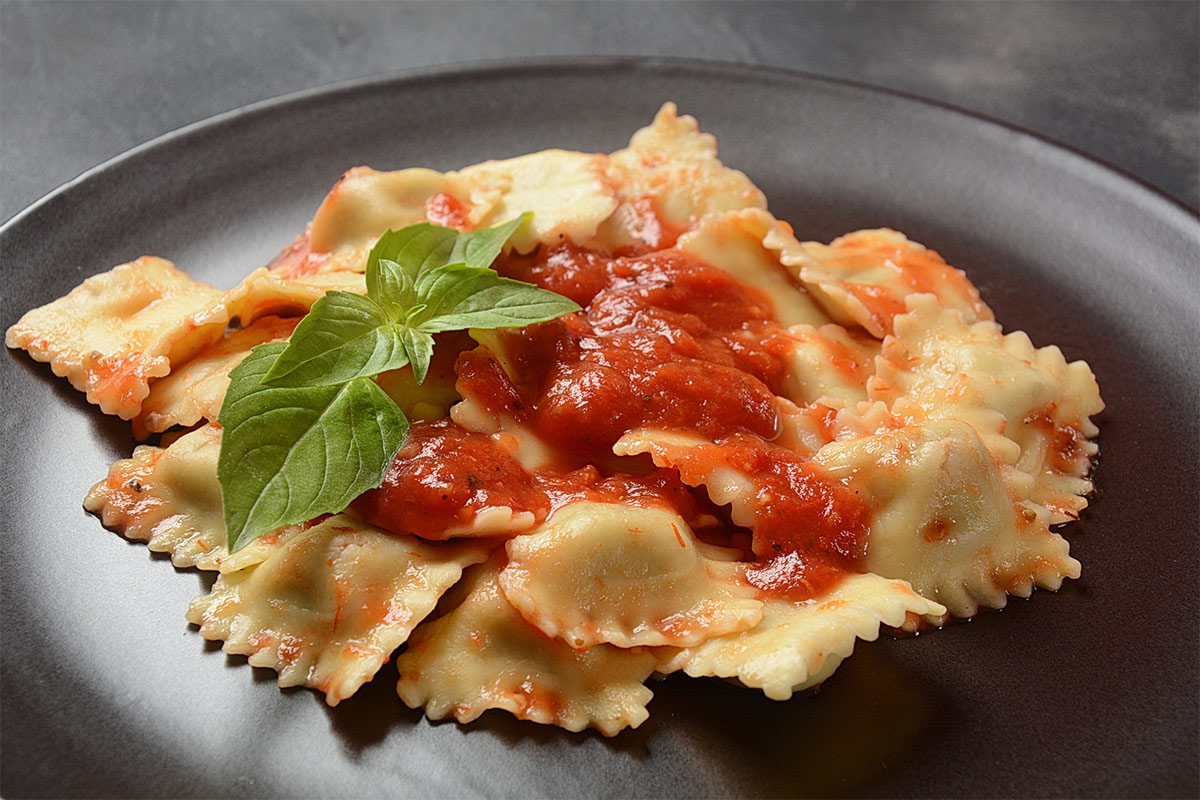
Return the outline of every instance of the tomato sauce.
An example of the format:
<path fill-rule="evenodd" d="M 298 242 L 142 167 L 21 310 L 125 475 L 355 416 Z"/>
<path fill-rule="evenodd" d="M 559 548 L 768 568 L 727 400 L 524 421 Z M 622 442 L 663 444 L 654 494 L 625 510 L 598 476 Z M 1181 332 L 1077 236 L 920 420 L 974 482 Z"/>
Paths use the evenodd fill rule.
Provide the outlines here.
<path fill-rule="evenodd" d="M 1048 444 L 1046 459 L 1046 464 L 1053 469 L 1066 474 L 1072 474 L 1081 457 L 1082 449 L 1087 440 L 1076 425 L 1058 425 L 1055 420 L 1056 404 L 1052 403 L 1029 414 L 1022 421 L 1027 425 L 1034 427 L 1044 436 Z"/>
<path fill-rule="evenodd" d="M 683 484 L 677 472 L 659 469 L 642 474 L 622 473 L 604 476 L 594 465 L 563 473 L 551 470 L 529 474 L 495 438 L 463 429 L 447 419 L 413 425 L 405 444 L 389 467 L 380 488 L 366 492 L 354 502 L 354 511 L 368 522 L 388 530 L 411 533 L 426 539 L 443 539 L 448 528 L 469 526 L 478 511 L 488 507 L 507 506 L 515 512 L 531 512 L 539 523 L 559 507 L 575 501 L 622 502 L 632 505 L 671 508 L 689 522 L 699 516 L 702 503 L 694 489 Z"/>
<path fill-rule="evenodd" d="M 292 280 L 317 274 L 332 254 L 325 252 L 316 252 L 312 251 L 310 232 L 306 230 L 272 260 L 267 267 L 269 271 L 284 280 Z"/>
<path fill-rule="evenodd" d="M 463 231 L 469 230 L 466 208 L 458 199 L 447 193 L 439 193 L 430 197 L 425 203 L 425 216 L 429 222 Z"/>
<path fill-rule="evenodd" d="M 782 335 L 768 297 L 737 282 L 730 274 L 675 252 L 608 259 L 563 244 L 531 262 L 519 262 L 508 274 L 569 296 L 586 310 L 539 326 L 537 330 L 502 334 L 501 343 L 514 374 L 507 374 L 480 352 L 465 355 L 459 362 L 459 388 L 491 408 L 506 408 L 548 441 L 591 461 L 610 454 L 612 446 L 627 431 L 640 427 L 694 432 L 709 439 L 740 431 L 771 439 L 779 432 L 775 393 L 781 389 L 785 366 L 772 339 Z"/>
<path fill-rule="evenodd" d="M 566 243 L 524 255 L 508 255 L 495 265 L 501 273 L 565 295 L 581 305 L 584 311 L 523 329 L 498 332 L 492 346 L 463 351 L 455 365 L 458 391 L 491 413 L 507 415 L 571 460 L 528 473 L 497 438 L 467 431 L 448 420 L 415 425 L 380 487 L 356 500 L 355 510 L 375 525 L 430 538 L 443 538 L 447 528 L 467 526 L 481 508 L 503 505 L 541 520 L 569 501 L 592 500 L 667 507 L 689 523 L 726 517 L 699 488 L 705 474 L 696 461 L 656 470 L 643 459 L 615 460 L 611 448 L 626 433 L 641 428 L 692 433 L 714 444 L 688 450 L 683 461 L 708 451 L 753 482 L 757 511 L 750 536 L 748 581 L 770 595 L 802 599 L 824 592 L 863 557 L 869 513 L 852 493 L 801 455 L 770 443 L 779 433 L 777 401 L 786 373 L 787 338 L 768 297 L 719 269 L 675 250 L 611 257 Z"/>
<path fill-rule="evenodd" d="M 530 475 L 489 436 L 464 430 L 446 419 L 435 422 L 418 424 L 411 427 L 407 440 L 386 472 L 382 486 L 360 496 L 353 504 L 355 511 L 367 521 L 389 530 L 410 533 L 428 539 L 443 539 L 447 528 L 469 525 L 480 508 L 505 505 L 516 511 L 534 511 L 543 519 L 550 509 L 546 493 L 534 486 Z"/>

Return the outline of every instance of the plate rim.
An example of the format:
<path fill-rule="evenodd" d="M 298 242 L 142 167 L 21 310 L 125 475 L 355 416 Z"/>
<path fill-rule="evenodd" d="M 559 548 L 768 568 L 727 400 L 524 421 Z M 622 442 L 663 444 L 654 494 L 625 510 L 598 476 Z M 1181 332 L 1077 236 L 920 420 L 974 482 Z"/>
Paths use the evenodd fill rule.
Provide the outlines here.
<path fill-rule="evenodd" d="M 598 55 L 594 56 L 543 56 L 518 59 L 508 58 L 465 61 L 363 75 L 275 95 L 211 115 L 158 135 L 114 155 L 68 179 L 0 223 L 0 242 L 4 241 L 11 230 L 68 191 L 95 179 L 98 175 L 154 149 L 178 142 L 238 120 L 327 96 L 357 91 L 370 91 L 386 85 L 456 78 L 510 77 L 522 73 L 635 69 L 662 71 L 672 69 L 694 72 L 738 73 L 745 77 L 767 77 L 778 82 L 796 82 L 839 87 L 859 93 L 909 101 L 949 115 L 983 129 L 997 128 L 1026 137 L 1065 154 L 1097 175 L 1120 180 L 1144 192 L 1197 226 L 1196 236 L 1200 238 L 1200 210 L 1137 174 L 1068 143 L 1001 118 L 908 91 L 837 76 L 782 67 L 696 58 Z"/>

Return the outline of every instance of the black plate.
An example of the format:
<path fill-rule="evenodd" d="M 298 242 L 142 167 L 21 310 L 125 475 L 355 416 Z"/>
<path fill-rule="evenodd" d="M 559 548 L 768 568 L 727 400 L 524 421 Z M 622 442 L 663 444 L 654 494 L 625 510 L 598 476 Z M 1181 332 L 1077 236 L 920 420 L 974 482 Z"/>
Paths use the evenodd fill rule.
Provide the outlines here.
<path fill-rule="evenodd" d="M 205 580 L 105 531 L 79 508 L 84 491 L 132 447 L 126 424 L 103 417 L 42 365 L 14 352 L 4 358 L 3 795 L 400 796 L 1195 795 L 1198 790 L 1197 325 L 1200 227 L 1192 213 L 1141 184 L 1033 135 L 909 97 L 798 74 L 685 62 L 608 60 L 470 69 L 373 80 L 285 98 L 191 127 L 111 161 L 44 199 L 0 230 L 5 280 L 1 325 L 69 290 L 86 276 L 147 252 L 171 258 L 199 278 L 227 287 L 292 240 L 340 172 L 355 164 L 444 168 L 551 147 L 610 152 L 670 98 L 719 137 L 724 162 L 747 171 L 802 236 L 823 239 L 857 228 L 889 225 L 933 246 L 971 275 L 1004 324 L 1093 364 L 1105 399 L 1095 503 L 1068 533 L 1083 579 L 929 636 L 865 644 L 820 691 L 781 704 L 716 681 L 673 678 L 655 683 L 650 721 L 612 741 L 519 722 L 493 711 L 475 725 L 431 724 L 397 701 L 391 665 L 354 698 L 331 711 L 313 691 L 276 689 L 272 675 L 205 643 L 182 618 L 189 598 L 207 587 Z"/>

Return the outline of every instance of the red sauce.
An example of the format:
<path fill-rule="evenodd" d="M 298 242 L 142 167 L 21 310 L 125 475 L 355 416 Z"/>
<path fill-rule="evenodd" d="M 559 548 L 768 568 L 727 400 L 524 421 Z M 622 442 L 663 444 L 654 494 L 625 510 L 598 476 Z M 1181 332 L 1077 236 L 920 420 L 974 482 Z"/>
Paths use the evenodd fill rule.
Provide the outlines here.
<path fill-rule="evenodd" d="M 311 245 L 310 232 L 306 230 L 272 260 L 268 266 L 269 271 L 284 280 L 296 279 L 316 274 L 332 254 L 325 252 L 313 252 Z"/>
<path fill-rule="evenodd" d="M 785 552 L 817 553 L 848 568 L 865 554 L 865 537 L 869 523 L 868 509 L 849 489 L 823 474 L 820 468 L 795 452 L 741 436 L 722 443 L 726 462 L 740 472 L 754 476 L 759 504 L 754 526 L 753 551 L 761 560 Z"/>
<path fill-rule="evenodd" d="M 903 298 L 899 296 L 889 287 L 847 281 L 843 286 L 862 303 L 874 322 L 885 332 L 891 333 L 894 316 L 905 314 L 906 308 Z"/>
<path fill-rule="evenodd" d="M 631 205 L 628 223 L 633 237 L 651 249 L 659 249 L 673 246 L 680 235 L 685 232 L 684 228 L 665 221 L 657 206 L 656 200 L 652 195 L 636 199 Z"/>
<path fill-rule="evenodd" d="M 429 539 L 444 539 L 447 527 L 469 525 L 478 510 L 490 506 L 507 505 L 515 511 L 540 511 L 542 519 L 550 510 L 546 493 L 534 486 L 530 475 L 489 436 L 467 431 L 445 419 L 436 422 L 416 424 L 411 428 L 406 442 L 389 467 L 381 487 L 363 494 L 353 504 L 354 510 L 367 521 L 389 530 L 409 533 Z"/>
<path fill-rule="evenodd" d="M 1054 418 L 1057 408 L 1056 404 L 1052 403 L 1031 413 L 1024 418 L 1023 422 L 1039 430 L 1048 442 L 1046 461 L 1048 466 L 1057 471 L 1072 475 L 1081 457 L 1081 448 L 1087 439 L 1076 426 L 1070 425 L 1057 425 Z"/>
<path fill-rule="evenodd" d="M 986 308 L 979 299 L 977 290 L 966 277 L 966 273 L 947 264 L 940 254 L 932 250 L 901 250 L 892 255 L 892 262 L 899 268 L 902 279 L 917 292 L 943 295 L 949 290 L 959 297 L 970 301 L 978 314 Z"/>
<path fill-rule="evenodd" d="M 820 596 L 833 589 L 847 572 L 845 567 L 824 558 L 792 551 L 781 553 L 774 557 L 756 562 L 747 569 L 747 580 L 770 595 L 796 601 L 801 601 Z"/>
<path fill-rule="evenodd" d="M 538 473 L 534 481 L 545 490 L 551 502 L 551 508 L 556 509 L 571 502 L 582 500 L 598 502 L 620 502 L 631 506 L 667 508 L 673 510 L 689 523 L 710 510 L 711 504 L 702 493 L 684 484 L 675 470 L 655 469 L 642 475 L 619 473 L 605 477 L 594 467 L 587 467 L 562 476 L 550 472 Z"/>
<path fill-rule="evenodd" d="M 782 334 L 767 296 L 743 285 L 723 271 L 676 252 L 608 259 L 563 244 L 532 260 L 518 261 L 509 274 L 565 294 L 586 307 L 584 311 L 514 334 L 502 334 L 502 345 L 516 373 L 509 376 L 482 352 L 465 354 L 458 364 L 460 390 L 531 425 L 543 439 L 590 460 L 608 456 L 617 438 L 637 427 L 692 431 L 711 439 L 741 431 L 772 439 L 777 433 L 776 391 L 781 385 L 786 365 L 778 353 Z"/>
<path fill-rule="evenodd" d="M 428 221 L 432 223 L 465 231 L 469 229 L 466 209 L 461 201 L 447 193 L 439 193 L 429 197 L 425 204 L 425 215 Z"/>
<path fill-rule="evenodd" d="M 822 343 L 828 353 L 827 362 L 844 376 L 861 384 L 865 382 L 872 373 L 874 359 L 868 350 L 861 357 L 852 352 L 849 346 L 835 339 L 829 338 Z"/>
<path fill-rule="evenodd" d="M 839 260 L 852 270 L 867 264 L 883 262 L 890 263 L 900 281 L 917 293 L 932 293 L 942 297 L 949 294 L 970 304 L 978 315 L 984 315 L 986 308 L 979 299 L 977 291 L 967 278 L 964 272 L 947 264 L 936 251 L 895 248 L 885 242 L 875 242 L 868 238 L 862 240 L 851 234 L 839 247 L 844 254 Z M 844 283 L 845 288 L 861 302 L 877 326 L 886 333 L 891 333 L 894 317 L 906 312 L 904 293 L 890 287 L 861 283 L 851 280 Z"/>
<path fill-rule="evenodd" d="M 495 438 L 462 430 L 448 420 L 415 426 L 380 487 L 355 502 L 357 512 L 381 527 L 431 538 L 443 538 L 446 528 L 469 524 L 479 509 L 502 504 L 542 519 L 567 502 L 584 499 L 669 507 L 690 524 L 703 517 L 725 518 L 697 486 L 717 459 L 752 478 L 759 506 L 752 530 L 750 581 L 769 594 L 801 599 L 821 594 L 862 559 L 869 513 L 851 492 L 803 456 L 769 443 L 779 434 L 776 394 L 782 390 L 789 344 L 768 297 L 718 269 L 675 250 L 617 257 L 588 251 L 566 243 L 525 256 L 508 256 L 496 265 L 502 273 L 566 295 L 585 310 L 544 324 L 498 334 L 499 355 L 483 347 L 461 353 L 455 366 L 458 390 L 494 413 L 508 414 L 572 460 L 530 475 Z M 643 460 L 616 461 L 611 448 L 622 435 L 639 428 L 691 432 L 715 444 L 688 450 L 671 469 L 651 469 Z M 746 538 L 722 533 L 715 537 L 744 543 Z"/>
<path fill-rule="evenodd" d="M 604 477 L 593 465 L 564 473 L 551 470 L 530 474 L 492 437 L 462 429 L 446 418 L 435 422 L 414 424 L 404 446 L 390 465 L 381 487 L 361 495 L 353 504 L 355 512 L 365 520 L 386 530 L 409 533 L 428 539 L 443 539 L 448 528 L 469 526 L 479 510 L 504 505 L 516 512 L 530 512 L 540 522 L 556 509 L 574 501 L 621 502 L 637 506 L 655 506 L 673 509 L 688 521 L 698 517 L 701 501 L 673 470 L 654 470 L 643 475 L 619 474 Z"/>
<path fill-rule="evenodd" d="M 757 503 L 750 549 L 757 563 L 750 579 L 763 581 L 761 588 L 778 587 L 788 574 L 796 578 L 796 587 L 829 583 L 824 579 L 855 569 L 855 565 L 865 554 L 865 539 L 869 524 L 869 510 L 848 488 L 824 475 L 819 467 L 797 453 L 741 433 L 712 444 L 673 452 L 668 457 L 686 483 L 698 483 L 718 467 L 727 467 L 753 478 Z M 797 559 L 813 567 L 798 568 Z"/>

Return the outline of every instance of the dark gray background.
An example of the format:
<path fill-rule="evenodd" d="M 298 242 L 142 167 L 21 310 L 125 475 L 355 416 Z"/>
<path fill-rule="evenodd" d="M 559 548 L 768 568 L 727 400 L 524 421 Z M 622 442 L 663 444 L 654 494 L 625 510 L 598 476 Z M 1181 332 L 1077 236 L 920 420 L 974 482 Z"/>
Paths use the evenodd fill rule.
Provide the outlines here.
<path fill-rule="evenodd" d="M 1165 190 L 1194 207 L 1200 204 L 1200 7 L 1196 2 L 1079 3 L 640 3 L 428 2 L 418 3 L 20 2 L 0 0 L 0 219 L 6 219 L 56 186 L 95 164 L 160 134 L 226 110 L 279 94 L 370 74 L 467 61 L 575 54 L 667 55 L 776 66 L 859 80 L 923 95 L 1027 127 L 1097 156 Z"/>

